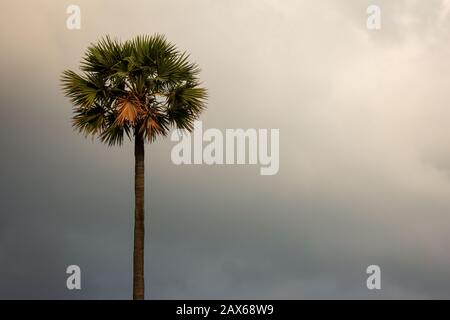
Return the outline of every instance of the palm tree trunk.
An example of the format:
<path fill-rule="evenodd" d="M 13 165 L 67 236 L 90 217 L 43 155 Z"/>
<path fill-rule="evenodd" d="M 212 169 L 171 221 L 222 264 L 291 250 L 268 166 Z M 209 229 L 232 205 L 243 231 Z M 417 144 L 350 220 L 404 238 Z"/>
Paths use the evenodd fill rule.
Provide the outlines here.
<path fill-rule="evenodd" d="M 144 239 L 145 235 L 144 220 L 144 186 L 145 182 L 144 169 L 144 139 L 136 130 L 135 139 L 135 215 L 134 238 L 133 270 L 133 300 L 142 300 L 145 298 L 144 271 Z"/>

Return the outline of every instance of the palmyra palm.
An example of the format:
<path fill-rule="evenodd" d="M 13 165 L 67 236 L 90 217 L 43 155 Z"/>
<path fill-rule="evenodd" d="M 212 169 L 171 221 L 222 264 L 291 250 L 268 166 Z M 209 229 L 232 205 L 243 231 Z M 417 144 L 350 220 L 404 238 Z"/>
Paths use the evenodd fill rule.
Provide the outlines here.
<path fill-rule="evenodd" d="M 153 141 L 159 136 L 166 136 L 172 128 L 191 131 L 194 122 L 205 107 L 207 92 L 200 86 L 198 76 L 200 70 L 196 64 L 189 62 L 189 56 L 179 51 L 161 35 L 139 36 L 131 40 L 122 42 L 105 37 L 88 48 L 80 66 L 81 74 L 68 70 L 62 74 L 63 91 L 73 104 L 73 126 L 87 136 L 91 135 L 96 136 L 103 142 L 109 145 L 121 145 L 126 137 L 134 141 L 135 171 L 135 215 L 133 269 L 133 299 L 145 299 L 144 284 L 144 143 Z"/>

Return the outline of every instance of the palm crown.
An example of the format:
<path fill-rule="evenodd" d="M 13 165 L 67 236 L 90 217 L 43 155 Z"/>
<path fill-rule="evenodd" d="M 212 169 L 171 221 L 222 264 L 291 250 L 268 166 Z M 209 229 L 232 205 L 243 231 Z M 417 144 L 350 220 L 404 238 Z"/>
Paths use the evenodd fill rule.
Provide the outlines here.
<path fill-rule="evenodd" d="M 161 35 L 154 36 L 140 36 L 125 42 L 114 40 L 107 36 L 89 47 L 81 63 L 82 75 L 70 70 L 65 71 L 62 76 L 63 90 L 74 106 L 73 126 L 87 135 L 96 135 L 104 142 L 110 145 L 121 144 L 125 135 L 130 138 L 135 134 L 150 142 L 160 135 L 166 135 L 173 127 L 190 131 L 193 129 L 193 123 L 204 108 L 207 96 L 206 90 L 200 86 L 197 76 L 200 70 L 196 64 L 188 61 L 188 55 L 179 51 Z"/>

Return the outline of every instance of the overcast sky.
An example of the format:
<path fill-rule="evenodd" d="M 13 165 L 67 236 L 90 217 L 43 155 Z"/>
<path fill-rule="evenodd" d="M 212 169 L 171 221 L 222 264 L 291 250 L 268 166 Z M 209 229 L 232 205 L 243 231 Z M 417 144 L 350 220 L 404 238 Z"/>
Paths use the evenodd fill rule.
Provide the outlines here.
<path fill-rule="evenodd" d="M 173 142 L 164 139 L 146 147 L 146 276 L 147 298 L 235 298 L 375 298 L 450 298 L 450 10 L 450 1 L 431 0 L 323 1 L 232 0 L 156 1 L 92 1 L 16 0 L 4 2 L 0 14 L 0 120 L 0 298 L 129 299 L 132 287 L 133 175 L 134 164 L 132 144 L 110 148 L 74 132 L 70 125 L 71 105 L 61 92 L 59 80 L 62 70 L 76 68 L 87 46 L 106 34 L 125 40 L 139 34 L 163 33 L 202 67 L 201 79 L 210 92 L 208 108 L 202 116 L 204 128 L 280 128 L 280 172 L 274 176 L 259 176 L 259 166 L 174 166 L 169 157 Z M 66 290 L 66 266 L 77 263 L 82 269 L 82 291 Z M 370 292 L 366 287 L 366 266 L 373 264 L 381 266 L 382 290 Z M 366 8 L 370 3 L 381 6 L 382 30 L 366 30 Z M 66 29 L 66 7 L 78 3 L 82 16 L 81 30 Z"/>

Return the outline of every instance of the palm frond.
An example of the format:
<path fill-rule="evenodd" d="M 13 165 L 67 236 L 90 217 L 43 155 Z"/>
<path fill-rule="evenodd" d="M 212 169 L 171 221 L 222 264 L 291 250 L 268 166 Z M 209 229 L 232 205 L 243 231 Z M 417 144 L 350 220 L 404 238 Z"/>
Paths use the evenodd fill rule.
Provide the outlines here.
<path fill-rule="evenodd" d="M 79 131 L 88 135 L 94 135 L 100 132 L 104 129 L 106 125 L 105 110 L 99 105 L 97 105 L 92 108 L 88 109 L 81 108 L 77 108 L 73 117 L 72 121 L 73 127 Z"/>
<path fill-rule="evenodd" d="M 62 79 L 63 89 L 67 97 L 69 97 L 72 103 L 76 106 L 84 108 L 90 108 L 94 103 L 98 92 L 98 88 L 95 83 L 91 82 L 87 76 L 84 77 L 79 75 L 72 71 L 68 70 L 63 72 Z"/>

